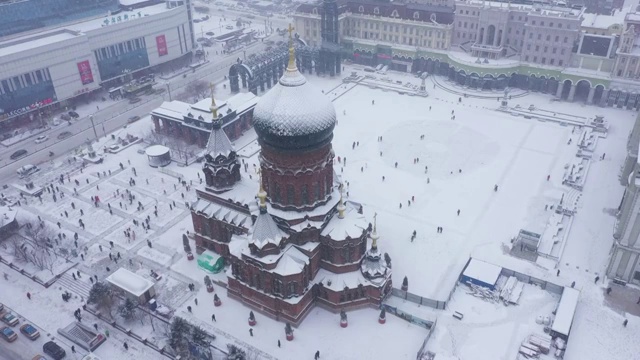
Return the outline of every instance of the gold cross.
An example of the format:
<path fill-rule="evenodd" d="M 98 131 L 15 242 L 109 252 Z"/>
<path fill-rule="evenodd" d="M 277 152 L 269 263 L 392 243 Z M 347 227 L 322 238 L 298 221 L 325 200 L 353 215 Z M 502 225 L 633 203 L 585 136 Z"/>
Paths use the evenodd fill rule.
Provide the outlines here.
<path fill-rule="evenodd" d="M 292 38 L 292 34 L 295 29 L 291 24 L 291 22 L 288 27 L 289 37 L 291 40 Z"/>

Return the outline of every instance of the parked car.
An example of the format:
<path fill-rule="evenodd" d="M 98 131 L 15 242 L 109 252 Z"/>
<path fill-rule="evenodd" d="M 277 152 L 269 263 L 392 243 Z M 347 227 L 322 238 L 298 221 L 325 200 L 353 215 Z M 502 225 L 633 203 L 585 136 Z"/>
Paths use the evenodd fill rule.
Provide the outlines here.
<path fill-rule="evenodd" d="M 57 137 L 57 139 L 62 140 L 67 138 L 73 135 L 72 134 L 72 133 L 68 131 L 67 131 L 60 133 Z"/>
<path fill-rule="evenodd" d="M 25 324 L 20 327 L 20 332 L 26 336 L 30 339 L 33 340 L 37 339 L 40 335 L 39 331 L 32 325 L 30 324 Z"/>
<path fill-rule="evenodd" d="M 155 90 L 156 95 L 157 94 L 161 94 L 165 92 L 166 90 L 163 88 L 159 88 Z"/>
<path fill-rule="evenodd" d="M 213 32 L 206 32 L 206 35 L 210 36 L 214 36 L 216 34 Z"/>
<path fill-rule="evenodd" d="M 35 140 L 35 143 L 38 144 L 42 143 L 48 140 L 48 136 L 46 135 L 40 135 L 42 136 L 38 136 Z"/>
<path fill-rule="evenodd" d="M 108 147 L 108 151 L 114 153 L 116 153 L 119 148 L 120 150 L 120 146 L 116 145 L 112 145 Z"/>
<path fill-rule="evenodd" d="M 4 328 L 0 329 L 0 334 L 6 341 L 11 342 L 15 341 L 17 338 L 17 334 L 9 327 L 2 327 Z"/>
<path fill-rule="evenodd" d="M 132 98 L 129 100 L 130 104 L 134 104 L 139 102 L 142 100 L 139 98 L 136 97 Z"/>
<path fill-rule="evenodd" d="M 200 49 L 199 49 L 195 51 L 195 55 L 198 56 L 202 56 L 204 55 L 204 51 Z"/>
<path fill-rule="evenodd" d="M 235 28 L 231 25 L 227 25 L 226 27 L 225 25 L 225 29 L 232 30 Z"/>
<path fill-rule="evenodd" d="M 60 117 L 62 119 L 66 121 L 67 121 L 71 120 L 71 116 L 67 114 L 61 114 Z"/>
<path fill-rule="evenodd" d="M 61 122 L 59 118 L 54 118 L 52 121 L 51 125 L 54 126 L 58 126 L 62 123 Z"/>
<path fill-rule="evenodd" d="M 19 319 L 13 314 L 9 312 L 6 313 L 2 315 L 1 321 L 10 326 L 14 326 L 18 324 L 19 323 Z"/>
<path fill-rule="evenodd" d="M 66 356 L 66 353 L 64 349 L 59 346 L 59 345 L 52 341 L 49 341 L 43 345 L 43 352 L 48 355 L 51 356 L 53 360 L 60 360 Z"/>
<path fill-rule="evenodd" d="M 79 114 L 77 112 L 73 111 L 69 111 L 68 114 L 71 117 L 75 119 L 79 118 Z"/>
<path fill-rule="evenodd" d="M 33 174 L 39 171 L 40 170 L 37 166 L 30 164 L 28 164 L 21 167 L 17 170 L 17 174 L 18 174 L 20 178 L 24 178 Z"/>
<path fill-rule="evenodd" d="M 28 152 L 27 150 L 23 149 L 22 149 L 14 152 L 10 157 L 13 160 L 15 160 L 25 156 Z"/>
<path fill-rule="evenodd" d="M 136 116 L 131 116 L 127 121 L 128 123 L 132 123 L 139 120 L 140 118 L 140 116 L 134 115 Z"/>

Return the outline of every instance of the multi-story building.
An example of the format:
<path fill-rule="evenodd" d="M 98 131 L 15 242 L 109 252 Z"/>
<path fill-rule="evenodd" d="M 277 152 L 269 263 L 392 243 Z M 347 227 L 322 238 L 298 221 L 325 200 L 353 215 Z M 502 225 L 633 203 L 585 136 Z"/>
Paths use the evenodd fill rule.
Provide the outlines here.
<path fill-rule="evenodd" d="M 252 127 L 253 110 L 259 98 L 250 92 L 235 95 L 224 101 L 216 100 L 212 98 L 206 98 L 194 104 L 190 104 L 176 100 L 162 103 L 162 105 L 151 112 L 151 117 L 154 124 L 154 128 L 157 133 L 174 137 L 185 141 L 190 144 L 196 144 L 202 148 L 206 147 L 213 125 L 210 109 L 211 102 L 217 104 L 217 108 L 220 115 L 221 127 L 227 137 L 233 141 L 240 137 L 246 131 Z"/>
<path fill-rule="evenodd" d="M 638 155 L 640 143 L 640 117 L 639 115 L 627 143 L 627 155 L 620 179 L 625 188 L 624 196 L 618 209 L 616 225 L 613 234 L 614 240 L 610 260 L 607 270 L 607 275 L 612 279 L 628 283 L 640 284 L 640 164 L 638 160 Z"/>
<path fill-rule="evenodd" d="M 331 142 L 336 121 L 335 109 L 326 97 L 321 96 L 297 69 L 292 41 L 290 40 L 289 61 L 285 72 L 274 87 L 261 97 L 254 110 L 254 125 L 260 146 L 260 170 L 250 169 L 254 176 L 244 176 L 235 151 L 221 129 L 222 121 L 216 104 L 210 105 L 213 127 L 207 148 L 204 168 L 206 188 L 197 191 L 198 200 L 191 205 L 197 252 L 213 251 L 224 257 L 231 267 L 227 274 L 229 295 L 273 317 L 298 324 L 316 303 L 335 310 L 371 305 L 378 306 L 391 290 L 391 270 L 378 247 L 375 220 L 373 225 L 365 220 L 362 204 L 344 200 L 341 182 L 333 167 L 334 155 Z M 246 174 L 249 163 L 243 165 Z"/>
<path fill-rule="evenodd" d="M 181 61 L 190 56 L 193 44 L 188 12 L 184 2 L 170 1 L 131 10 L 124 10 L 110 16 L 104 8 L 98 8 L 102 14 L 48 27 L 38 27 L 29 31 L 0 38 L 0 128 L 10 128 L 25 120 L 33 119 L 34 113 L 40 113 L 64 104 L 68 101 L 99 89 L 120 84 L 140 72 L 150 71 L 154 66 L 173 61 Z M 0 4 L 0 9 L 19 5 L 30 1 Z M 106 1 L 91 0 L 92 4 L 111 4 Z M 34 16 L 41 14 L 35 11 Z"/>
<path fill-rule="evenodd" d="M 479 89 L 502 89 L 507 86 L 548 93 L 566 101 L 579 101 L 592 104 L 640 109 L 640 87 L 635 80 L 640 70 L 640 60 L 635 51 L 640 26 L 640 14 L 630 13 L 631 9 L 627 8 L 608 15 L 587 14 L 583 6 L 567 6 L 537 3 L 533 5 L 513 4 L 507 1 L 460 0 L 454 2 L 422 1 L 415 3 L 375 2 L 342 0 L 338 2 L 340 11 L 339 43 L 343 53 L 341 57 L 369 66 L 384 64 L 395 70 L 427 73 L 445 76 L 461 85 Z M 299 36 L 310 46 L 318 45 L 321 35 L 320 20 L 323 10 L 323 4 L 301 4 L 293 16 Z"/>

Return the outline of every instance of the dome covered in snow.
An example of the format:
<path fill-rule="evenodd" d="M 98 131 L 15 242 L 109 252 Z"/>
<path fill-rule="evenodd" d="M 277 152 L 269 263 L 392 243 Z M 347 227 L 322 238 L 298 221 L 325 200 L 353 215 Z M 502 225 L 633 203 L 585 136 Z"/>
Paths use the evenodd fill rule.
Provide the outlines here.
<path fill-rule="evenodd" d="M 261 142 L 280 149 L 300 149 L 314 147 L 331 141 L 336 120 L 336 112 L 331 102 L 315 87 L 307 82 L 305 77 L 299 72 L 295 64 L 293 48 L 290 48 L 290 61 L 285 72 L 277 84 L 264 95 L 255 107 L 253 115 L 254 127 Z"/>

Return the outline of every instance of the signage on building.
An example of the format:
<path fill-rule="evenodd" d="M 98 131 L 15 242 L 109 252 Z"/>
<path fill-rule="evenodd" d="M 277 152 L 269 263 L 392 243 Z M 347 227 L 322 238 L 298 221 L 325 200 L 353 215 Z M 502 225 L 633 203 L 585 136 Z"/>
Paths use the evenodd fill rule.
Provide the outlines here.
<path fill-rule="evenodd" d="M 77 63 L 77 64 L 82 84 L 84 85 L 95 82 L 94 81 L 90 64 L 88 60 L 87 60 Z"/>
<path fill-rule="evenodd" d="M 386 54 L 378 53 L 377 56 L 379 59 L 391 59 L 392 57 L 390 55 Z"/>
<path fill-rule="evenodd" d="M 48 98 L 41 101 L 38 101 L 28 106 L 23 107 L 10 111 L 6 113 L 4 109 L 0 109 L 0 119 L 14 116 L 22 114 L 39 108 L 50 104 L 54 101 L 52 98 Z"/>
<path fill-rule="evenodd" d="M 156 42 L 159 56 L 163 56 L 168 54 L 168 50 L 165 35 L 160 35 L 156 37 Z"/>

